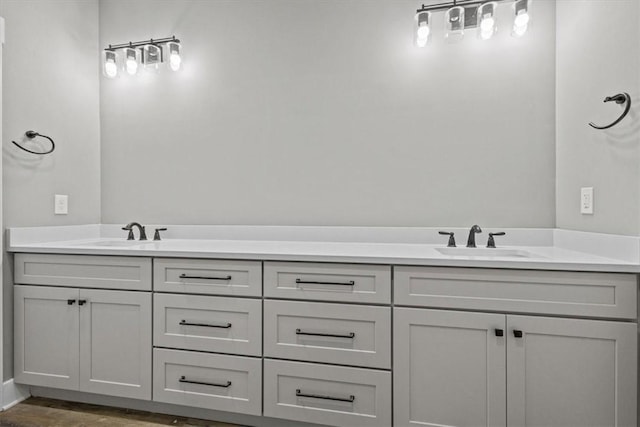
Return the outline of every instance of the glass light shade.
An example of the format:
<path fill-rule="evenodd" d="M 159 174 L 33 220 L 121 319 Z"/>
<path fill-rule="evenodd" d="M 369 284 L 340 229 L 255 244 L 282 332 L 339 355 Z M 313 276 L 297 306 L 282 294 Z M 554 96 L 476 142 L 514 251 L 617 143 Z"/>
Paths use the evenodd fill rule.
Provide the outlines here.
<path fill-rule="evenodd" d="M 117 60 L 117 54 L 115 51 L 105 50 L 103 52 L 103 74 L 108 78 L 113 78 L 117 77 L 118 73 Z"/>
<path fill-rule="evenodd" d="M 495 15 L 497 4 L 496 2 L 488 2 L 490 3 L 485 3 L 479 6 L 477 10 L 477 17 L 478 21 L 477 25 L 478 31 L 478 37 L 482 40 L 487 40 L 493 37 L 497 30 Z"/>
<path fill-rule="evenodd" d="M 527 31 L 529 26 L 530 20 L 530 0 L 518 0 L 513 4 L 514 12 L 514 22 L 512 32 L 513 37 L 522 37 Z"/>
<path fill-rule="evenodd" d="M 162 47 L 155 45 L 145 45 L 142 52 L 144 68 L 149 71 L 157 71 L 161 62 L 163 62 L 163 56 Z"/>
<path fill-rule="evenodd" d="M 465 16 L 465 11 L 464 7 L 460 6 L 454 6 L 446 11 L 444 16 L 445 18 L 445 39 L 450 42 L 454 42 L 464 39 Z"/>
<path fill-rule="evenodd" d="M 137 72 L 139 63 L 138 58 L 138 54 L 135 48 L 125 48 L 125 55 L 124 68 L 126 72 L 130 75 L 135 75 Z"/>
<path fill-rule="evenodd" d="M 414 42 L 417 47 L 425 47 L 429 43 L 431 36 L 431 12 L 425 11 L 419 11 L 415 17 L 415 26 L 414 30 L 415 38 Z"/>
<path fill-rule="evenodd" d="M 167 47 L 169 54 L 169 64 L 170 68 L 174 71 L 178 71 L 181 67 L 182 60 L 181 53 L 181 46 L 179 42 L 172 41 L 167 43 Z"/>

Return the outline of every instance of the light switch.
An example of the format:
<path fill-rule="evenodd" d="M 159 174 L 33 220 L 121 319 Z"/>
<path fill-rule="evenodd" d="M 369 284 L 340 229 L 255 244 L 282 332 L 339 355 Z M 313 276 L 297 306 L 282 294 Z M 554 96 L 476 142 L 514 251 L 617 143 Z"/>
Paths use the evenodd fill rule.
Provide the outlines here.
<path fill-rule="evenodd" d="M 57 215 L 64 215 L 68 214 L 68 195 L 60 195 L 56 194 L 55 196 L 54 207 L 54 213 Z"/>

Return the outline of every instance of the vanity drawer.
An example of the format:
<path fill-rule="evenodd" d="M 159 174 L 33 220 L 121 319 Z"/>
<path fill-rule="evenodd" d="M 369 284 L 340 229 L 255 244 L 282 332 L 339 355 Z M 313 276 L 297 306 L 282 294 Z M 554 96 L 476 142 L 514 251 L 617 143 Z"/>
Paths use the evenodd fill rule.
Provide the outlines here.
<path fill-rule="evenodd" d="M 264 416 L 335 426 L 382 426 L 387 427 L 391 425 L 391 372 L 304 363 L 280 361 L 265 359 L 264 364 Z"/>
<path fill-rule="evenodd" d="M 254 415 L 261 415 L 262 365 L 262 359 L 161 349 L 154 349 L 154 366 L 153 401 Z"/>
<path fill-rule="evenodd" d="M 201 296 L 178 294 L 156 294 L 154 296 L 154 345 L 162 347 L 261 356 L 262 302 L 258 299 Z"/>
<path fill-rule="evenodd" d="M 152 265 L 151 258 L 137 257 L 43 254 L 17 253 L 14 259 L 14 283 L 19 284 L 48 285 L 55 286 L 69 286 L 85 288 L 97 288 L 131 290 L 151 290 Z"/>
<path fill-rule="evenodd" d="M 155 258 L 154 263 L 154 291 L 168 292 L 206 294 L 248 296 L 262 296 L 262 266 L 260 261 L 207 260 L 201 259 L 173 259 Z"/>
<path fill-rule="evenodd" d="M 264 305 L 264 352 L 266 356 L 290 359 L 390 369 L 391 365 L 391 307 L 359 306 L 337 304 L 265 300 Z"/>
<path fill-rule="evenodd" d="M 570 272 L 468 268 L 422 267 L 394 267 L 394 290 L 395 304 L 400 305 L 483 310 L 609 318 L 637 319 L 637 277 L 632 274 Z"/>
<path fill-rule="evenodd" d="M 389 304 L 391 300 L 391 267 L 380 265 L 364 265 L 316 263 L 276 262 L 264 262 L 264 292 L 267 297 L 332 301 Z"/>

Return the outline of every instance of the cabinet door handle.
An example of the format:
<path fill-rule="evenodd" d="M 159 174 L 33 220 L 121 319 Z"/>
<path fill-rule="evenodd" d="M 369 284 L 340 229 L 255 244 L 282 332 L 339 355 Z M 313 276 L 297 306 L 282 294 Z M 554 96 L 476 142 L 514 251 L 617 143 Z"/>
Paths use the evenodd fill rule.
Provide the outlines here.
<path fill-rule="evenodd" d="M 72 305 L 77 301 L 74 299 L 68 299 L 67 302 L 68 305 Z"/>
<path fill-rule="evenodd" d="M 313 394 L 303 393 L 300 389 L 296 389 L 296 397 L 303 397 L 319 399 L 330 400 L 335 401 L 350 402 L 354 402 L 355 400 L 355 396 L 351 395 L 347 398 L 330 396 L 326 395 Z"/>
<path fill-rule="evenodd" d="M 515 338 L 522 338 L 523 336 L 523 331 L 514 329 L 513 332 Z"/>
<path fill-rule="evenodd" d="M 78 299 L 78 304 L 81 306 L 87 303 L 87 300 L 85 299 L 80 299 L 79 301 Z"/>
<path fill-rule="evenodd" d="M 353 339 L 355 336 L 355 332 L 350 332 L 347 334 L 338 334 L 314 332 L 310 332 L 304 331 L 300 329 L 296 329 L 295 333 L 298 335 L 315 336 L 326 337 L 347 338 Z"/>
<path fill-rule="evenodd" d="M 495 336 L 498 337 L 503 337 L 504 335 L 504 331 L 505 330 L 501 329 L 496 328 L 495 331 Z"/>
<path fill-rule="evenodd" d="M 231 328 L 232 324 L 230 323 L 217 324 L 195 323 L 188 322 L 185 320 L 181 320 L 179 323 L 180 325 L 187 326 L 207 327 L 214 328 Z"/>
<path fill-rule="evenodd" d="M 193 384 L 210 386 L 226 388 L 230 387 L 233 383 L 231 381 L 227 381 L 222 383 L 204 382 L 199 381 L 187 380 L 185 376 L 181 376 L 179 380 L 180 383 L 186 383 Z"/>
<path fill-rule="evenodd" d="M 355 281 L 343 282 L 320 281 L 305 281 L 301 279 L 297 278 L 296 280 L 296 284 L 313 284 L 328 285 L 349 286 L 355 286 Z"/>
<path fill-rule="evenodd" d="M 223 276 L 225 277 L 205 276 L 194 276 L 185 274 L 181 274 L 178 278 L 185 279 L 191 279 L 212 280 L 219 280 L 228 281 L 232 279 L 232 275 Z"/>

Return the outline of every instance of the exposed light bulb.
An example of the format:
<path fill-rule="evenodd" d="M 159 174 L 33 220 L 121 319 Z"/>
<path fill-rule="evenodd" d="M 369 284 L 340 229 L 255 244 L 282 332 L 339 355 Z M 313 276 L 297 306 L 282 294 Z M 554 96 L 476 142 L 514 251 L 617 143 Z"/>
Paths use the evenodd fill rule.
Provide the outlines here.
<path fill-rule="evenodd" d="M 127 48 L 125 51 L 125 68 L 126 72 L 130 75 L 135 75 L 138 70 L 138 64 L 137 53 L 134 48 Z"/>
<path fill-rule="evenodd" d="M 486 32 L 493 31 L 495 25 L 495 21 L 493 17 L 488 17 L 490 18 L 483 18 L 481 21 L 480 27 L 482 32 Z"/>
<path fill-rule="evenodd" d="M 428 44 L 430 38 L 431 30 L 430 25 L 430 21 L 431 13 L 427 11 L 422 10 L 418 10 L 415 17 L 416 26 L 415 31 L 415 45 L 421 48 L 424 47 Z"/>
<path fill-rule="evenodd" d="M 512 35 L 516 37 L 521 37 L 527 32 L 530 21 L 530 0 L 517 0 L 514 4 L 514 21 L 513 26 Z"/>
<path fill-rule="evenodd" d="M 428 25 L 421 25 L 417 30 L 417 38 L 420 39 L 427 39 L 430 33 L 430 29 Z"/>
<path fill-rule="evenodd" d="M 109 50 L 103 50 L 103 72 L 106 77 L 111 79 L 117 77 L 118 73 L 118 69 L 116 61 L 117 55 L 115 51 Z"/>
<path fill-rule="evenodd" d="M 104 71 L 106 76 L 110 78 L 115 78 L 117 75 L 117 66 L 114 60 L 108 60 L 104 65 Z"/>
<path fill-rule="evenodd" d="M 524 12 L 516 16 L 514 22 L 514 26 L 519 27 L 526 27 L 530 21 L 530 17 L 528 13 Z"/>
<path fill-rule="evenodd" d="M 134 59 L 130 58 L 126 60 L 126 69 L 127 73 L 131 75 L 135 75 L 137 72 L 138 66 L 138 62 Z"/>
<path fill-rule="evenodd" d="M 465 18 L 465 9 L 460 6 L 455 6 L 445 11 L 445 27 L 446 31 L 445 35 L 445 39 L 450 42 L 454 42 L 462 40 L 464 38 Z"/>

